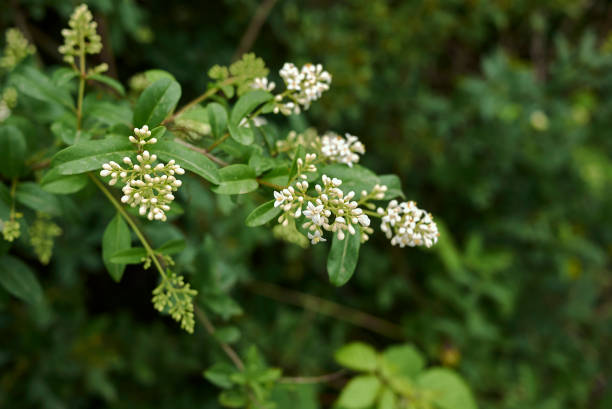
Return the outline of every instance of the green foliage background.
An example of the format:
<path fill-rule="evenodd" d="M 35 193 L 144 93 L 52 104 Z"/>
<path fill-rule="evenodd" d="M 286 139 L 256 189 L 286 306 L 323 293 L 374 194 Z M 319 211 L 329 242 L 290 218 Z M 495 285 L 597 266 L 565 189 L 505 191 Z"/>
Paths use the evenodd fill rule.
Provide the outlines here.
<path fill-rule="evenodd" d="M 355 276 L 348 285 L 337 290 L 326 279 L 324 248 L 304 249 L 276 240 L 269 229 L 243 226 L 250 207 L 214 196 L 197 182 L 184 184 L 192 201 L 184 209 L 184 223 L 153 227 L 146 232 L 158 245 L 176 236 L 179 228 L 194 238 L 176 262 L 197 265 L 189 277 L 238 349 L 255 343 L 271 365 L 283 367 L 286 375 L 320 374 L 336 370 L 332 352 L 349 340 L 359 339 L 382 348 L 404 338 L 424 350 L 430 363 L 453 366 L 468 380 L 481 408 L 611 408 L 612 281 L 611 268 L 612 244 L 612 39 L 608 35 L 612 10 L 604 0 L 491 1 L 467 0 L 384 1 L 380 0 L 314 1 L 278 0 L 252 48 L 275 70 L 285 61 L 322 63 L 333 76 L 332 89 L 307 113 L 308 122 L 295 122 L 297 128 L 310 125 L 359 135 L 369 151 L 363 162 L 379 173 L 397 173 L 408 196 L 433 213 L 442 229 L 440 243 L 429 252 L 392 248 L 381 234 L 363 247 Z M 202 377 L 202 369 L 224 357 L 214 342 L 200 329 L 190 337 L 152 310 L 149 298 L 156 277 L 129 266 L 120 285 L 112 281 L 104 270 L 99 247 L 103 231 L 114 210 L 107 203 L 91 199 L 96 190 L 80 192 L 79 208 L 69 209 L 49 267 L 37 267 L 47 303 L 31 308 L 0 291 L 0 406 L 14 408 L 172 408 L 217 407 L 217 390 Z M 172 72 L 183 86 L 185 102 L 205 87 L 207 69 L 215 63 L 229 63 L 259 2 L 247 0 L 193 2 L 99 0 L 90 2 L 113 52 L 102 55 L 123 83 L 144 69 L 159 68 Z M 7 2 L 0 17 L 1 29 L 18 23 L 27 28 L 43 62 L 59 65 L 60 31 L 74 5 L 70 2 L 28 0 Z M 356 315 L 331 308 L 327 313 L 290 304 L 304 299 L 266 283 L 324 298 L 400 325 L 396 332 L 376 333 L 367 318 L 354 325 L 345 320 Z M 317 408 L 330 406 L 343 382 L 289 389 L 278 399 L 279 407 Z"/>

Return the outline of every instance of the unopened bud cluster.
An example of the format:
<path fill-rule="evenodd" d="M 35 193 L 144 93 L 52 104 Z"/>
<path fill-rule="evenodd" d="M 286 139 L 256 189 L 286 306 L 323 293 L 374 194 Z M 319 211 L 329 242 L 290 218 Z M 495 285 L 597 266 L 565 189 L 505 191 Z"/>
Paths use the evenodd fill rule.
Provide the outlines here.
<path fill-rule="evenodd" d="M 7 87 L 3 92 L 0 101 L 0 123 L 7 119 L 11 115 L 12 109 L 17 105 L 17 101 L 18 95 L 16 90 L 12 87 Z"/>
<path fill-rule="evenodd" d="M 350 234 L 356 234 L 357 230 L 355 226 L 359 225 L 363 241 L 367 240 L 372 231 L 369 218 L 359 206 L 358 202 L 354 200 L 355 192 L 344 193 L 340 188 L 342 181 L 337 178 L 331 178 L 326 175 L 322 175 L 322 184 L 315 184 L 313 193 L 308 193 L 309 185 L 303 172 L 316 172 L 316 167 L 312 164 L 316 158 L 316 154 L 307 154 L 304 161 L 297 159 L 299 179 L 294 184 L 280 191 L 274 191 L 275 207 L 280 207 L 284 212 L 277 221 L 283 225 L 288 225 L 291 219 L 298 219 L 303 215 L 306 220 L 301 226 L 309 231 L 307 235 L 313 245 L 325 240 L 324 231 L 329 231 L 337 234 L 339 240 L 344 240 L 347 231 Z"/>
<path fill-rule="evenodd" d="M 146 150 L 136 156 L 137 163 L 133 163 L 131 158 L 127 157 L 123 158 L 124 167 L 113 161 L 104 164 L 100 175 L 104 177 L 110 177 L 109 185 L 114 185 L 120 180 L 123 184 L 121 201 L 133 207 L 138 207 L 138 211 L 141 216 L 145 216 L 150 220 L 166 221 L 166 212 L 170 210 L 170 204 L 176 197 L 172 194 L 183 184 L 174 175 L 184 175 L 184 170 L 171 159 L 167 164 L 157 163 L 157 155 L 151 154 Z M 141 129 L 136 128 L 134 132 L 138 137 L 130 136 L 129 140 L 140 147 L 144 145 L 154 143 L 155 138 L 145 139 L 151 134 L 146 125 Z"/>
<path fill-rule="evenodd" d="M 64 44 L 59 47 L 59 52 L 64 55 L 64 61 L 73 64 L 76 56 L 82 57 L 86 54 L 96 54 L 100 52 L 102 48 L 101 37 L 96 33 L 97 24 L 93 19 L 92 14 L 86 4 L 82 4 L 76 8 L 71 16 L 68 24 L 70 28 L 63 29 L 61 33 L 64 38 Z"/>
<path fill-rule="evenodd" d="M 11 220 L 4 221 L 0 220 L 0 224 L 2 228 L 2 232 L 4 240 L 11 242 L 20 237 L 21 232 L 20 231 L 20 223 L 15 219 L 9 219 Z"/>
<path fill-rule="evenodd" d="M 194 314 L 193 297 L 197 296 L 197 291 L 191 288 L 189 283 L 185 283 L 183 276 L 168 271 L 166 276 L 162 279 L 162 282 L 153 291 L 153 296 L 152 301 L 155 309 L 161 312 L 167 311 L 175 321 L 180 322 L 181 328 L 190 333 L 194 332 Z"/>
<path fill-rule="evenodd" d="M 377 212 L 382 218 L 381 229 L 391 241 L 391 245 L 397 245 L 401 247 L 409 246 L 412 247 L 425 245 L 427 247 L 431 247 L 437 242 L 439 234 L 437 226 L 433 219 L 432 215 L 424 210 L 418 208 L 413 201 L 400 203 L 396 200 L 392 200 L 388 205 L 386 209 L 378 208 Z"/>
<path fill-rule="evenodd" d="M 0 68 L 10 70 L 14 68 L 21 61 L 31 54 L 35 53 L 36 49 L 33 45 L 29 44 L 27 40 L 21 32 L 15 28 L 11 28 L 6 31 L 6 45 L 2 56 L 0 59 Z"/>
<path fill-rule="evenodd" d="M 58 225 L 51 221 L 49 215 L 38 213 L 37 218 L 31 226 L 28 231 L 30 238 L 30 242 L 39 260 L 43 264 L 48 264 L 51 258 L 54 242 L 54 238 L 62 234 L 62 230 Z"/>

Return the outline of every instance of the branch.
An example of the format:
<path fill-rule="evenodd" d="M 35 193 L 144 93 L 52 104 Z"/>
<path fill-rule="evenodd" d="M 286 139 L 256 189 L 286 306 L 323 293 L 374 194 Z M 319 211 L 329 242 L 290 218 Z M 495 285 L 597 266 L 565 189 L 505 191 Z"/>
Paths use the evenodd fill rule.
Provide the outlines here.
<path fill-rule="evenodd" d="M 209 159 L 223 167 L 227 166 L 230 164 L 213 155 L 208 151 L 205 149 L 191 144 L 179 138 L 176 138 L 175 141 L 194 151 L 202 154 L 209 158 Z"/>
<path fill-rule="evenodd" d="M 264 296 L 285 303 L 295 305 L 308 310 L 324 315 L 367 329 L 380 335 L 399 340 L 405 339 L 401 326 L 391 322 L 349 307 L 315 296 L 281 287 L 274 284 L 258 281 L 253 281 L 248 285 L 247 289 L 259 295 Z"/>
<path fill-rule="evenodd" d="M 196 305 L 195 304 L 194 309 L 195 313 L 200 322 L 201 322 L 209 334 L 213 336 L 217 341 L 223 350 L 230 359 L 234 364 L 240 371 L 244 371 L 245 367 L 243 362 L 233 348 L 224 342 L 219 339 L 215 335 L 216 330 L 212 323 L 211 323 L 203 309 Z"/>
<path fill-rule="evenodd" d="M 235 61 L 241 57 L 245 53 L 249 51 L 253 45 L 263 24 L 274 6 L 277 0 L 263 0 L 258 7 L 250 22 L 248 27 L 241 39 L 239 45 L 232 58 L 232 61 Z"/>
<path fill-rule="evenodd" d="M 331 373 L 318 376 L 306 377 L 301 376 L 295 377 L 283 377 L 279 379 L 279 383 L 296 384 L 310 384 L 330 382 L 343 377 L 343 376 L 348 372 L 344 369 Z"/>

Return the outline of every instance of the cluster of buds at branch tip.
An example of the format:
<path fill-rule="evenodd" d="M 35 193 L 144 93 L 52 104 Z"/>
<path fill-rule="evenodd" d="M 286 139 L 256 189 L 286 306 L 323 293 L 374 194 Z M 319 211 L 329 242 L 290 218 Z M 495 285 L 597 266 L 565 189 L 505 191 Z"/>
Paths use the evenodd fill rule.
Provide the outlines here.
<path fill-rule="evenodd" d="M 303 110 L 309 109 L 311 103 L 315 101 L 321 97 L 323 92 L 329 90 L 332 78 L 329 72 L 325 71 L 321 64 L 306 64 L 299 69 L 292 63 L 288 62 L 284 64 L 279 73 L 284 82 L 287 90 L 275 96 L 275 105 L 273 109 L 273 113 L 281 113 L 284 115 L 298 114 Z M 255 78 L 251 86 L 254 89 L 261 89 L 270 92 L 275 89 L 275 83 L 270 81 L 264 77 Z"/>
<path fill-rule="evenodd" d="M 101 37 L 96 33 L 97 23 L 93 20 L 93 16 L 86 4 L 80 4 L 74 11 L 69 20 L 69 28 L 63 29 L 61 33 L 64 38 L 64 44 L 59 47 L 59 52 L 64 55 L 64 61 L 73 64 L 76 57 L 87 54 L 96 54 L 100 52 L 102 48 Z"/>
<path fill-rule="evenodd" d="M 359 140 L 357 136 L 346 133 L 344 138 L 332 132 L 327 132 L 321 139 L 321 154 L 332 162 L 343 163 L 351 167 L 360 160 L 360 156 L 357 154 L 365 154 L 365 147 Z"/>
<path fill-rule="evenodd" d="M 276 147 L 278 151 L 290 152 L 294 150 L 300 145 L 304 146 L 308 151 L 312 151 L 317 153 L 322 161 L 329 163 L 338 163 L 345 164 L 350 167 L 359 162 L 360 156 L 365 153 L 365 147 L 358 137 L 345 132 L 344 138 L 331 130 L 320 136 L 315 129 L 311 128 L 299 134 L 294 131 L 290 132 L 285 140 L 280 140 L 276 142 Z"/>
<path fill-rule="evenodd" d="M 157 143 L 157 139 L 155 137 L 151 138 L 151 134 L 152 134 L 147 125 L 143 125 L 143 127 L 139 129 L 140 128 L 134 128 L 134 135 L 130 135 L 128 139 L 132 143 L 138 146 L 140 152 L 144 146 L 148 144 L 153 144 Z"/>
<path fill-rule="evenodd" d="M 289 225 L 291 219 L 297 219 L 303 216 L 306 220 L 301 226 L 307 230 L 307 236 L 313 245 L 325 241 L 324 232 L 328 231 L 337 234 L 338 239 L 342 240 L 346 237 L 346 233 L 353 235 L 357 233 L 356 225 L 360 227 L 361 241 L 366 241 L 373 231 L 370 227 L 370 219 L 360 207 L 358 202 L 354 200 L 355 192 L 351 191 L 346 194 L 340 189 L 342 182 L 339 178 L 331 178 L 326 175 L 322 175 L 322 184 L 314 184 L 314 192 L 309 193 L 309 185 L 304 174 L 300 175 L 294 186 L 290 186 L 280 191 L 274 191 L 275 202 L 273 206 L 281 208 L 284 212 L 277 221 L 285 226 Z M 311 154 L 301 166 L 304 169 L 312 169 L 309 160 L 314 160 L 317 155 Z M 297 160 L 299 166 L 300 159 Z"/>
<path fill-rule="evenodd" d="M 437 243 L 439 235 L 438 229 L 432 215 L 421 209 L 419 209 L 413 201 L 400 203 L 396 200 L 392 200 L 388 205 L 386 209 L 378 208 L 377 213 L 382 217 L 381 229 L 391 241 L 391 245 L 397 245 L 401 247 L 409 246 L 412 247 L 425 245 L 426 247 L 430 247 Z"/>
<path fill-rule="evenodd" d="M 131 158 L 127 156 L 123 158 L 124 167 L 113 161 L 103 164 L 100 174 L 103 177 L 110 177 L 109 185 L 115 185 L 120 179 L 123 184 L 122 190 L 123 194 L 121 201 L 133 207 L 138 207 L 138 211 L 141 216 L 145 216 L 150 220 L 166 221 L 166 212 L 170 210 L 170 204 L 175 198 L 174 193 L 182 184 L 181 180 L 177 179 L 175 175 L 182 175 L 186 172 L 174 160 L 170 160 L 167 164 L 157 163 L 157 155 L 151 154 L 146 150 L 136 156 L 137 163 L 133 163 Z M 140 129 L 136 128 L 133 132 L 139 137 L 130 136 L 130 141 L 141 147 L 146 144 L 152 144 L 156 142 L 155 138 L 147 139 L 151 134 L 146 125 Z"/>

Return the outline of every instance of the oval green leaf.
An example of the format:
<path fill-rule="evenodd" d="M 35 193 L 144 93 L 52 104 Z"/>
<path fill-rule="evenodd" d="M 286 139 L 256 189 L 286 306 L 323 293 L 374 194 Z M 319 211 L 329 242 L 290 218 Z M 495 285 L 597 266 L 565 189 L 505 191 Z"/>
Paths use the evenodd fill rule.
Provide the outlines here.
<path fill-rule="evenodd" d="M 328 256 L 327 265 L 328 274 L 331 283 L 337 286 L 342 286 L 350 279 L 354 272 L 356 267 L 359 255 L 359 250 L 361 242 L 361 234 L 358 225 L 354 225 L 356 232 L 354 235 L 347 232 L 343 240 L 339 240 L 335 233 L 333 239 L 331 249 Z"/>
<path fill-rule="evenodd" d="M 42 189 L 41 186 L 33 182 L 25 182 L 17 185 L 16 194 L 16 200 L 23 205 L 31 209 L 54 216 L 59 216 L 61 213 L 61 208 L 58 199 L 52 194 Z"/>
<path fill-rule="evenodd" d="M 134 116 L 133 118 L 134 126 L 140 127 L 146 124 L 151 128 L 153 128 L 160 124 L 175 108 L 181 96 L 181 88 L 178 82 L 166 77 L 159 79 L 145 89 L 139 98 L 134 109 Z"/>
<path fill-rule="evenodd" d="M 344 367 L 358 371 L 373 371 L 377 368 L 378 362 L 378 354 L 374 348 L 367 344 L 360 342 L 352 342 L 342 347 L 336 351 L 334 357 L 337 362 Z"/>
<path fill-rule="evenodd" d="M 212 133 L 215 138 L 219 138 L 223 136 L 227 127 L 228 115 L 226 109 L 221 104 L 214 102 L 207 104 L 208 118 L 211 127 Z"/>
<path fill-rule="evenodd" d="M 218 184 L 220 181 L 219 172 L 216 165 L 204 155 L 194 151 L 181 144 L 171 140 L 162 140 L 151 147 L 150 152 L 156 154 L 162 159 L 167 161 L 173 159 L 182 167 L 197 174 L 212 183 Z"/>
<path fill-rule="evenodd" d="M 111 255 L 109 259 L 110 263 L 123 264 L 139 264 L 144 262 L 147 256 L 147 253 L 145 249 L 141 247 L 136 247 L 134 248 L 129 248 L 118 251 Z"/>
<path fill-rule="evenodd" d="M 375 376 L 357 376 L 348 382 L 343 389 L 337 402 L 339 406 L 348 409 L 358 409 L 370 407 L 375 401 L 381 386 L 380 380 Z"/>
<path fill-rule="evenodd" d="M 31 304 L 40 303 L 43 299 L 43 292 L 39 282 L 30 268 L 20 260 L 9 255 L 5 255 L 0 258 L 0 284 L 11 294 Z"/>
<path fill-rule="evenodd" d="M 428 370 L 418 377 L 417 384 L 422 388 L 431 391 L 432 398 L 437 407 L 444 409 L 476 409 L 477 405 L 469 388 L 463 379 L 453 371 L 445 368 L 433 368 Z"/>
<path fill-rule="evenodd" d="M 102 242 L 102 258 L 107 270 L 114 281 L 118 282 L 120 281 L 125 270 L 126 265 L 123 263 L 115 263 L 111 261 L 111 257 L 115 255 L 118 251 L 123 250 L 130 249 L 131 239 L 130 230 L 120 214 L 116 214 L 116 215 L 107 226 L 104 232 Z"/>
<path fill-rule="evenodd" d="M 52 159 L 51 165 L 57 167 L 59 173 L 63 175 L 70 175 L 83 173 L 101 168 L 102 164 L 112 160 L 119 161 L 123 157 L 130 155 L 134 153 L 133 145 L 124 137 L 112 136 L 105 139 L 82 142 L 76 145 L 67 148 L 57 153 Z"/>
<path fill-rule="evenodd" d="M 9 179 L 19 177 L 23 171 L 27 147 L 25 138 L 20 129 L 12 125 L 4 125 L 0 127 L 0 174 Z"/>
<path fill-rule="evenodd" d="M 259 206 L 250 213 L 247 217 L 245 222 L 247 226 L 252 227 L 260 226 L 272 220 L 278 216 L 283 210 L 279 207 L 274 206 L 275 201 L 272 200 Z"/>
<path fill-rule="evenodd" d="M 57 168 L 52 168 L 44 175 L 40 182 L 42 189 L 49 193 L 58 194 L 71 194 L 81 190 L 88 184 L 88 178 L 85 174 L 71 175 L 64 175 L 60 174 Z"/>
<path fill-rule="evenodd" d="M 273 95 L 267 91 L 261 90 L 254 90 L 242 95 L 235 104 L 230 115 L 230 123 L 234 125 L 238 126 L 242 120 L 244 118 L 251 114 L 258 106 L 272 99 Z"/>

